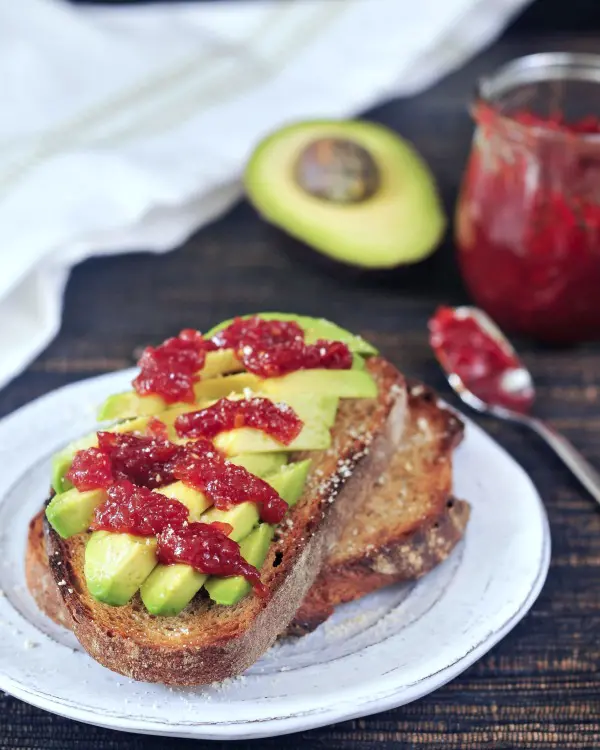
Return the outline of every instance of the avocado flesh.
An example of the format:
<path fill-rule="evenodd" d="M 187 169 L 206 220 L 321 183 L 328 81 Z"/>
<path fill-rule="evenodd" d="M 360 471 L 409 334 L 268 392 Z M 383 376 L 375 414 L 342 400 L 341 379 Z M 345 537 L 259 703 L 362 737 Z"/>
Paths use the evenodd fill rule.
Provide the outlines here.
<path fill-rule="evenodd" d="M 179 614 L 190 602 L 206 581 L 208 576 L 185 564 L 167 565 L 159 564 L 142 585 L 140 592 L 143 603 L 152 615 L 173 616 Z M 254 503 L 243 503 L 227 510 L 212 509 L 205 513 L 200 520 L 207 523 L 218 521 L 228 523 L 233 527 L 230 537 L 237 541 L 243 540 L 254 533 L 253 528 L 259 520 L 258 511 Z M 265 479 L 290 506 L 296 503 L 302 492 L 311 461 L 305 460 L 285 466 Z M 273 527 L 262 523 L 258 528 L 265 527 L 269 530 L 269 542 L 274 532 Z M 214 581 L 230 579 L 213 578 Z M 247 591 L 242 589 L 241 598 Z"/>
<path fill-rule="evenodd" d="M 94 432 L 70 443 L 52 457 L 52 487 L 58 495 L 74 486 L 64 478 L 72 463 L 75 453 L 82 450 L 97 446 L 97 433 Z M 124 433 L 137 431 L 143 432 L 146 428 L 150 418 L 146 416 L 124 421 L 103 431 L 111 432 Z M 180 410 L 170 410 L 173 412 L 172 419 L 173 423 Z"/>
<path fill-rule="evenodd" d="M 259 144 L 247 164 L 244 180 L 248 198 L 265 219 L 326 255 L 341 262 L 365 268 L 389 268 L 422 260 L 433 252 L 445 232 L 446 220 L 431 172 L 414 148 L 394 132 L 378 124 L 364 121 L 308 121 L 287 126 L 270 135 Z M 294 168 L 303 152 L 313 143 L 322 139 L 334 139 L 351 141 L 368 152 L 377 166 L 380 177 L 380 186 L 372 197 L 357 203 L 338 203 L 311 195 L 299 185 L 294 175 Z"/>
<path fill-rule="evenodd" d="M 186 485 L 182 481 L 178 481 L 165 486 L 154 491 L 158 493 L 170 498 L 178 501 L 185 505 L 188 510 L 188 517 L 190 521 L 198 521 L 203 513 L 212 505 L 212 501 L 208 498 L 200 491 Z"/>
<path fill-rule="evenodd" d="M 171 616 L 179 614 L 189 603 L 207 580 L 208 576 L 185 564 L 168 565 L 158 564 L 141 586 L 140 593 L 143 602 L 148 611 L 153 615 Z M 258 511 L 254 503 L 246 502 L 224 511 L 213 508 L 205 513 L 200 520 L 204 523 L 211 523 L 217 521 L 228 523 L 233 527 L 230 537 L 237 541 L 248 535 L 258 520 Z"/>
<path fill-rule="evenodd" d="M 151 416 L 162 415 L 169 412 L 173 406 L 166 403 L 160 396 L 152 395 L 142 396 L 134 391 L 128 391 L 109 396 L 100 408 L 97 417 L 99 421 L 106 421 L 126 419 L 142 416 Z M 219 399 L 228 396 L 233 393 L 240 393 L 247 388 L 253 388 L 260 382 L 258 378 L 250 373 L 239 373 L 231 375 L 217 376 L 205 380 L 201 380 L 194 385 L 194 393 L 196 402 Z M 188 411 L 201 408 L 198 403 L 186 405 Z"/>
<path fill-rule="evenodd" d="M 243 576 L 234 576 L 229 578 L 217 577 L 212 577 L 204 584 L 210 597 L 216 604 L 231 606 L 237 603 L 250 592 L 251 586 Z M 267 556 L 274 533 L 274 527 L 268 524 L 261 524 L 256 528 L 240 543 L 240 552 L 246 561 L 260 570 Z"/>
<path fill-rule="evenodd" d="M 234 456 L 240 453 L 289 452 L 304 450 L 325 450 L 331 446 L 331 436 L 329 428 L 321 423 L 305 423 L 299 435 L 289 445 L 284 445 L 262 431 L 251 428 L 240 428 L 218 434 L 213 441 L 215 447 L 227 456 Z"/>
<path fill-rule="evenodd" d="M 62 493 L 54 496 L 46 508 L 46 516 L 53 529 L 64 539 L 85 531 L 89 528 L 95 509 L 107 498 L 105 490 L 99 489 L 81 492 L 74 488 L 72 488 Z"/>
<path fill-rule="evenodd" d="M 250 473 L 262 478 L 268 475 L 275 473 L 287 463 L 288 457 L 287 453 L 248 453 L 235 456 L 228 459 L 231 463 L 245 467 Z"/>
<path fill-rule="evenodd" d="M 283 467 L 277 472 L 269 476 L 265 477 L 265 481 L 273 487 L 284 501 L 291 507 L 295 505 L 302 494 L 311 463 L 310 458 L 305 460 L 291 463 Z"/>
<path fill-rule="evenodd" d="M 113 606 L 121 606 L 127 604 L 157 564 L 156 551 L 157 543 L 155 537 L 142 537 L 126 534 L 103 531 L 97 531 L 92 533 L 86 545 L 84 569 L 87 586 L 90 593 L 97 600 Z"/>
<path fill-rule="evenodd" d="M 351 352 L 368 356 L 378 354 L 377 349 L 364 339 L 340 327 L 336 324 L 323 318 L 317 318 L 290 313 L 264 312 L 240 316 L 243 320 L 252 317 L 257 317 L 266 320 L 294 321 L 305 331 L 305 343 L 313 343 L 318 340 L 339 341 L 347 344 Z M 218 332 L 233 323 L 232 318 L 217 325 L 204 335 L 210 339 Z"/>
<path fill-rule="evenodd" d="M 262 382 L 261 388 L 267 395 L 285 400 L 292 397 L 296 394 L 310 394 L 314 396 L 321 396 L 334 395 L 340 398 L 375 398 L 377 394 L 377 385 L 368 371 L 359 369 L 337 370 L 311 369 L 313 370 L 299 370 L 280 377 L 267 379 Z"/>

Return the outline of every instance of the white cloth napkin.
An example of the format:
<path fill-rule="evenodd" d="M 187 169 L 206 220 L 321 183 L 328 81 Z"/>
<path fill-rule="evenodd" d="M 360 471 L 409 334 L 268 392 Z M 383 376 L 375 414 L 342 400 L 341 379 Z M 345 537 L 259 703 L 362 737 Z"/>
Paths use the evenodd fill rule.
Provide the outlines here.
<path fill-rule="evenodd" d="M 490 41 L 528 0 L 281 0 L 110 7 L 75 7 L 59 0 L 0 0 L 0 92 L 3 104 L 0 119 L 0 388 L 46 346 L 60 328 L 63 290 L 71 265 L 89 256 L 139 250 L 167 251 L 229 207 L 240 195 L 239 175 L 255 142 L 272 129 L 296 118 L 352 116 L 386 98 L 413 93 L 433 82 Z"/>

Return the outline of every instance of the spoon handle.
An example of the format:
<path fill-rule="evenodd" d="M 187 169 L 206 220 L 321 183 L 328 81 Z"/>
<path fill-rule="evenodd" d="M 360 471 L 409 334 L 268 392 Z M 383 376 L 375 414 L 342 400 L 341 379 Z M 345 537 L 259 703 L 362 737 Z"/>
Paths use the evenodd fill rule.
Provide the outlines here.
<path fill-rule="evenodd" d="M 553 448 L 556 453 L 579 480 L 600 505 L 600 474 L 581 454 L 567 439 L 539 419 L 532 418 L 527 420 L 527 424 Z"/>

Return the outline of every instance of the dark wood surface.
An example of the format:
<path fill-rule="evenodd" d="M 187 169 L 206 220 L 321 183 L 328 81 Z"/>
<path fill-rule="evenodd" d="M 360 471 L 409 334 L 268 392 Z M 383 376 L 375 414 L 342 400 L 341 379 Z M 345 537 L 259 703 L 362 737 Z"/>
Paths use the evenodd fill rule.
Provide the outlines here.
<path fill-rule="evenodd" d="M 478 419 L 528 470 L 546 502 L 553 534 L 553 556 L 548 582 L 528 617 L 494 649 L 455 681 L 416 703 L 378 715 L 280 739 L 228 744 L 167 740 L 117 733 L 62 719 L 0 694 L 0 747 L 72 750 L 138 750 L 142 748 L 280 748 L 330 748 L 368 750 L 395 748 L 558 748 L 562 750 L 600 747 L 600 511 L 569 473 L 538 439 L 511 426 Z M 185 326 L 206 327 L 235 313 L 263 309 L 282 309 L 326 316 L 369 337 L 409 375 L 420 377 L 450 397 L 426 343 L 425 322 L 437 303 L 465 300 L 454 264 L 450 239 L 428 264 L 405 272 L 367 276 L 320 266 L 308 252 L 262 224 L 247 204 L 241 204 L 222 220 L 195 235 L 180 251 L 161 257 L 142 255 L 88 261 L 74 271 L 68 288 L 61 334 L 29 369 L 0 393 L 0 414 L 5 414 L 43 393 L 76 380 L 133 364 L 139 344 L 158 341 Z M 599 50 L 600 37 L 508 37 L 431 90 L 415 99 L 391 102 L 369 114 L 411 138 L 433 167 L 449 210 L 453 204 L 472 132 L 465 108 L 476 77 L 506 59 L 534 50 L 559 49 Z M 521 341 L 523 354 L 535 377 L 539 393 L 537 412 L 565 433 L 591 461 L 600 467 L 600 345 L 591 345 L 568 351 L 545 350 Z"/>

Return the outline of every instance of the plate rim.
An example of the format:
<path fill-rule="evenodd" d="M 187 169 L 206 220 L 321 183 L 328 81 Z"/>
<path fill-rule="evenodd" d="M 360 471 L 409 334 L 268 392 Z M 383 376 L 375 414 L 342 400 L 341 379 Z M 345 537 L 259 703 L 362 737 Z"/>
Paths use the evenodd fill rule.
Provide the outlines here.
<path fill-rule="evenodd" d="M 530 589 L 511 616 L 469 648 L 466 652 L 451 663 L 402 688 L 402 698 L 392 684 L 382 693 L 358 702 L 346 700 L 324 707 L 251 720 L 208 722 L 153 723 L 120 715 L 103 715 L 101 711 L 76 707 L 63 699 L 28 687 L 23 683 L 0 673 L 0 689 L 19 699 L 44 710 L 91 725 L 142 734 L 184 738 L 226 740 L 255 739 L 310 730 L 330 724 L 392 709 L 416 700 L 441 687 L 464 671 L 491 649 L 523 619 L 539 596 L 547 577 L 551 558 L 551 538 L 549 520 L 541 497 L 533 481 L 517 460 L 484 430 L 471 419 L 450 405 L 453 410 L 468 424 L 485 435 L 504 456 L 508 460 L 516 465 L 532 489 L 541 526 L 542 544 L 539 556 L 539 566 Z M 2 427 L 33 409 L 37 408 L 57 394 L 67 391 L 85 390 L 86 385 L 125 376 L 136 369 L 129 368 L 75 381 L 40 396 L 0 419 Z"/>

